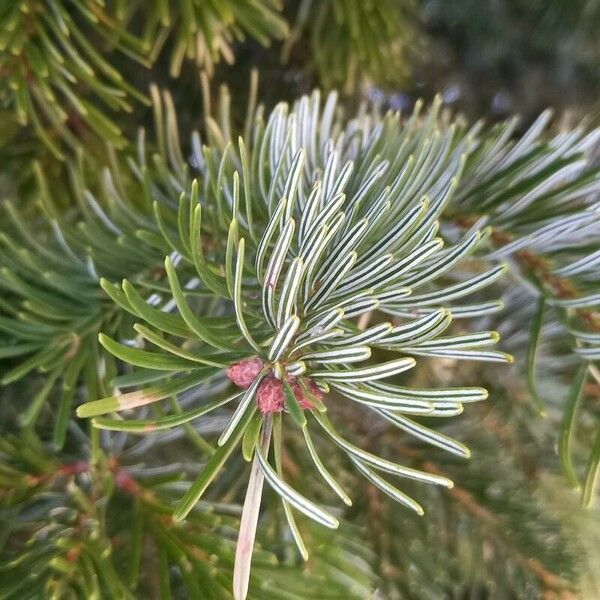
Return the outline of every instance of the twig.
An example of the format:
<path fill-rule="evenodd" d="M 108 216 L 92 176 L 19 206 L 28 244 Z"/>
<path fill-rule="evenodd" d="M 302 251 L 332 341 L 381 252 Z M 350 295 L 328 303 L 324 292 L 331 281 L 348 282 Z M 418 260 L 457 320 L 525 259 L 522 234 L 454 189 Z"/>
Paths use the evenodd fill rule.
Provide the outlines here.
<path fill-rule="evenodd" d="M 247 596 L 250 575 L 251 563 L 263 490 L 264 476 L 259 464 L 258 459 L 255 453 L 242 512 L 236 551 L 233 578 L 233 591 L 235 600 L 245 600 Z M 267 456 L 271 438 L 272 420 L 269 415 L 263 423 L 261 445 L 264 452 Z"/>

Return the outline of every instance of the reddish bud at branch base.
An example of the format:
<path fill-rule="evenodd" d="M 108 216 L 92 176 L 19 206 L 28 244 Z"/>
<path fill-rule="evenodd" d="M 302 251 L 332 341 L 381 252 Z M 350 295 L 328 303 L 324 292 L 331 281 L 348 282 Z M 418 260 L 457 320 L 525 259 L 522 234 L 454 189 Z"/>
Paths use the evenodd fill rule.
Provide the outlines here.
<path fill-rule="evenodd" d="M 226 372 L 227 377 L 237 386 L 243 389 L 248 389 L 263 367 L 263 363 L 261 359 L 257 357 L 254 358 L 246 359 L 229 366 Z"/>
<path fill-rule="evenodd" d="M 293 383 L 292 388 L 301 408 L 304 409 L 312 410 L 314 407 L 310 399 L 305 396 L 302 388 L 299 383 Z M 302 381 L 305 387 L 312 396 L 319 400 L 323 400 L 323 393 L 312 380 L 305 378 Z"/>
<path fill-rule="evenodd" d="M 283 382 L 270 373 L 261 382 L 257 390 L 256 397 L 257 406 L 262 414 L 271 414 L 283 411 L 285 404 L 285 400 Z M 265 365 L 260 358 L 256 357 L 243 360 L 233 364 L 227 368 L 226 375 L 235 385 L 243 389 L 248 389 Z M 305 396 L 303 389 L 296 378 L 288 375 L 287 381 L 291 387 L 300 407 L 305 410 L 312 410 L 314 407 L 309 397 Z M 314 382 L 304 377 L 302 383 L 311 396 L 321 400 L 324 395 Z"/>
<path fill-rule="evenodd" d="M 256 401 L 259 409 L 262 414 L 270 414 L 283 411 L 284 405 L 284 392 L 282 382 L 271 375 L 263 379 L 257 390 L 256 397 Z"/>
<path fill-rule="evenodd" d="M 263 414 L 270 414 L 282 411 L 285 404 L 283 382 L 269 374 L 261 383 L 257 391 L 256 399 L 259 410 Z M 288 382 L 291 386 L 294 394 L 301 408 L 305 410 L 311 410 L 314 408 L 312 402 L 304 394 L 302 388 L 294 377 L 288 377 Z M 303 383 L 313 396 L 320 400 L 322 397 L 322 391 L 311 381 L 304 378 Z"/>

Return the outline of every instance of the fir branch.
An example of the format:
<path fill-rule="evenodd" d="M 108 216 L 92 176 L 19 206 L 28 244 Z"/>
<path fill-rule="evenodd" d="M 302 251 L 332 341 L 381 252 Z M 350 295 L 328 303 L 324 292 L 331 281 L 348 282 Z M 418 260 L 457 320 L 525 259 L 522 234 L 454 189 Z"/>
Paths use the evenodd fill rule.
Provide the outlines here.
<path fill-rule="evenodd" d="M 150 47 L 150 56 L 153 61 L 166 43 L 171 46 L 169 72 L 172 77 L 179 77 L 184 59 L 192 59 L 196 65 L 212 75 L 215 65 L 222 59 L 230 65 L 235 61 L 235 45 L 248 36 L 266 47 L 274 40 L 284 39 L 288 32 L 287 24 L 281 13 L 283 6 L 279 0 L 222 0 L 217 3 L 209 3 L 198 0 L 187 1 L 177 0 L 166 2 L 154 0 L 150 2 L 133 2 L 121 13 L 129 18 L 139 15 L 144 21 L 143 41 Z"/>
<path fill-rule="evenodd" d="M 64 463 L 44 449 L 37 439 L 0 437 L 0 517 L 5 535 L 0 553 L 0 593 L 7 599 L 40 596 L 66 597 L 93 593 L 116 598 L 153 597 L 188 596 L 202 592 L 228 597 L 228 583 L 233 567 L 233 533 L 240 507 L 205 502 L 192 513 L 185 524 L 174 526 L 170 514 L 171 486 L 182 478 L 174 469 L 163 469 L 159 476 L 136 465 L 126 465 L 127 451 L 121 456 L 104 456 L 94 465 L 85 457 Z M 317 590 L 327 574 L 331 592 L 358 599 L 373 576 L 363 568 L 344 581 L 335 577 L 335 561 L 356 562 L 345 539 L 341 539 L 335 560 L 322 553 L 313 562 L 311 572 L 302 572 L 291 564 L 278 563 L 273 554 L 256 549 L 249 598 L 303 598 L 306 590 Z M 142 562 L 156 564 L 155 571 L 139 568 Z"/>
<path fill-rule="evenodd" d="M 450 199 L 462 166 L 461 145 L 448 154 L 449 139 L 423 139 L 423 129 L 400 131 L 397 118 L 390 115 L 381 123 L 385 136 L 366 130 L 363 143 L 344 142 L 357 127 L 352 120 L 335 135 L 325 116 L 333 113 L 335 98 L 331 95 L 320 115 L 318 93 L 290 108 L 280 104 L 265 125 L 256 123 L 256 147 L 247 144 L 247 162 L 228 144 L 205 148 L 198 160 L 204 180 L 202 196 L 197 183 L 180 200 L 176 228 L 161 224 L 161 234 L 185 264 L 195 266 L 199 279 L 221 296 L 236 318 L 221 318 L 228 331 L 216 335 L 209 313 L 196 313 L 169 257 L 165 269 L 181 322 L 189 329 L 182 335 L 199 345 L 194 357 L 215 360 L 234 349 L 255 356 L 240 361 L 233 358 L 226 375 L 239 387 L 246 390 L 218 441 L 219 448 L 176 512 L 177 520 L 186 516 L 242 438 L 249 435 L 257 406 L 264 419 L 283 410 L 289 415 L 283 434 L 295 426 L 305 428 L 310 420 L 304 413 L 312 411 L 317 422 L 365 476 L 405 504 L 421 513 L 419 505 L 379 476 L 376 471 L 450 487 L 450 480 L 405 467 L 367 452 L 343 438 L 324 415 L 330 391 L 377 412 L 439 415 L 462 410 L 462 403 L 484 399 L 488 393 L 478 388 L 419 390 L 381 382 L 415 366 L 414 356 L 439 356 L 498 361 L 509 359 L 501 352 L 479 349 L 497 343 L 495 333 L 442 337 L 452 318 L 445 310 L 358 333 L 356 319 L 378 307 L 384 312 L 412 315 L 413 309 L 469 294 L 495 280 L 503 271 L 496 269 L 453 286 L 435 285 L 485 237 L 479 233 L 443 251 L 443 240 L 434 237 L 439 227 L 437 219 Z M 216 370 L 198 371 L 175 340 L 158 344 L 176 355 L 128 349 L 109 340 L 102 345 L 130 364 L 164 371 L 168 383 L 125 394 L 118 393 L 79 407 L 78 416 L 96 416 L 149 404 L 216 376 Z M 337 527 L 337 519 L 289 486 L 257 447 L 258 463 L 268 483 L 281 497 L 288 513 L 291 506 L 329 527 Z M 407 172 L 397 152 L 398 144 L 411 146 L 418 166 L 437 145 L 440 162 L 425 176 L 419 167 Z M 213 247 L 212 258 L 194 258 L 194 250 L 204 246 L 204 226 L 213 236 L 228 231 L 227 244 Z M 396 360 L 361 365 L 377 348 L 395 353 Z M 156 336 L 169 335 L 171 326 L 152 318 Z M 255 194 L 259 202 L 246 201 L 247 215 L 242 214 L 241 190 Z M 406 201 L 389 204 L 390 187 L 395 185 Z M 256 244 L 247 230 L 250 222 L 263 233 Z M 430 291 L 412 296 L 408 281 L 415 288 L 426 285 Z M 210 216 L 209 225 L 198 221 L 205 210 Z M 420 430 L 441 445 L 443 437 Z M 420 201 L 427 187 L 430 191 L 430 201 Z M 277 466 L 281 436 L 274 447 Z M 406 420 L 407 428 L 414 432 L 419 427 Z M 226 131 L 212 134 L 225 142 Z M 131 307 L 140 318 L 148 311 Z M 391 160 L 376 155 L 380 147 Z M 436 106 L 428 120 L 433 128 Z M 450 439 L 445 447 L 459 447 Z M 236 168 L 242 168 L 240 185 Z"/>
<path fill-rule="evenodd" d="M 300 0 L 293 30 L 282 48 L 282 58 L 287 61 L 296 52 L 301 52 L 304 46 L 310 47 L 310 65 L 317 73 L 322 86 L 326 88 L 342 87 L 349 93 L 365 78 L 379 85 L 396 85 L 406 79 L 419 42 L 417 8 L 412 0 L 381 1 L 374 3 L 357 1 L 329 0 L 318 2 L 311 0 Z"/>
<path fill-rule="evenodd" d="M 537 315 L 537 328 L 532 328 L 527 373 L 534 401 L 538 395 L 535 387 L 534 358 L 544 320 L 558 313 L 560 326 L 571 341 L 573 356 L 579 361 L 596 360 L 600 326 L 597 256 L 600 251 L 600 233 L 596 195 L 600 184 L 595 158 L 599 131 L 586 132 L 583 126 L 571 132 L 560 132 L 552 135 L 546 131 L 551 114 L 547 112 L 540 116 L 518 142 L 511 140 L 517 120 L 497 127 L 479 141 L 467 168 L 463 186 L 450 212 L 463 227 L 479 224 L 482 217 L 492 228 L 490 258 L 509 259 L 524 288 L 554 309 Z M 589 472 L 585 478 L 593 480 L 594 474 Z M 563 464 L 571 458 L 562 456 Z M 592 460 L 589 468 L 596 469 Z"/>
<path fill-rule="evenodd" d="M 169 439 L 159 432 L 180 425 L 210 459 L 175 511 L 178 521 L 189 513 L 240 443 L 247 460 L 256 455 L 262 474 L 280 496 L 296 544 L 306 552 L 292 508 L 332 527 L 339 519 L 295 489 L 283 478 L 283 446 L 300 433 L 306 458 L 312 460 L 328 485 L 344 500 L 346 492 L 310 441 L 312 431 L 321 431 L 365 478 L 396 500 L 421 513 L 421 506 L 377 472 L 450 487 L 449 479 L 395 462 L 348 441 L 324 414 L 330 405 L 345 404 L 369 410 L 423 441 L 464 457 L 470 454 L 463 444 L 418 422 L 417 416 L 449 417 L 461 413 L 464 404 L 486 399 L 484 388 L 442 386 L 426 389 L 406 385 L 404 372 L 428 359 L 509 361 L 509 355 L 489 348 L 499 340 L 495 331 L 449 330 L 458 319 L 495 314 L 501 305 L 484 300 L 479 291 L 499 280 L 506 268 L 490 258 L 470 259 L 474 251 L 484 255 L 490 232 L 479 221 L 464 235 L 447 219 L 472 214 L 472 198 L 487 191 L 499 207 L 524 191 L 520 184 L 509 195 L 495 187 L 507 173 L 502 159 L 491 163 L 487 152 L 498 146 L 497 134 L 442 125 L 438 101 L 423 116 L 418 109 L 404 122 L 395 114 L 362 113 L 353 119 L 343 119 L 332 94 L 322 107 L 318 91 L 291 106 L 278 105 L 264 123 L 260 107 L 256 112 L 249 139 L 234 145 L 226 100 L 217 119 L 206 118 L 205 147 L 195 132 L 192 137 L 192 167 L 184 163 L 171 98 L 154 90 L 158 153 L 150 160 L 142 134 L 136 158 L 120 154 L 105 174 L 99 200 L 87 189 L 84 180 L 74 178 L 78 209 L 73 221 L 58 214 L 44 185 L 40 191 L 52 241 L 45 247 L 20 224 L 3 238 L 6 248 L 3 284 L 22 309 L 2 303 L 9 348 L 28 357 L 16 364 L 16 376 L 38 366 L 51 372 L 42 394 L 33 401 L 32 415 L 43 407 L 54 381 L 75 358 L 87 355 L 67 343 L 80 337 L 79 317 L 89 335 L 87 371 L 97 373 L 101 360 L 92 335 L 103 329 L 102 344 L 115 357 L 97 384 L 85 379 L 91 401 L 79 407 L 79 415 L 95 417 L 96 428 L 150 434 L 151 439 Z M 522 155 L 538 161 L 535 188 L 555 185 L 556 172 L 543 167 L 550 161 L 562 176 L 579 167 L 578 158 L 560 159 L 559 149 L 550 150 L 552 158 L 527 149 L 534 133 L 501 154 L 519 180 Z M 231 417 L 220 425 L 217 450 L 201 440 L 191 422 L 201 416 L 206 423 L 216 410 Z M 283 417 L 274 434 L 273 466 L 269 456 L 256 450 L 261 421 L 275 413 Z M 141 407 L 138 419 L 124 420 L 101 416 Z M 69 366 L 70 380 L 73 389 L 81 379 L 77 368 Z M 42 257 L 55 267 L 51 278 L 40 265 Z M 239 398 L 233 413 L 221 412 L 221 407 Z M 586 212 L 588 189 L 584 186 L 579 207 Z M 243 391 L 226 394 L 227 378 Z M 78 293 L 89 288 L 79 314 Z M 133 337 L 128 314 L 139 320 Z M 190 182 L 189 170 L 195 169 L 199 180 Z M 102 287 L 114 304 L 97 288 L 103 274 Z M 109 280 L 130 277 L 119 286 Z M 199 393 L 204 402 L 191 407 Z M 48 339 L 59 345 L 46 350 Z M 120 167 L 128 161 L 130 173 Z"/>
<path fill-rule="evenodd" d="M 17 121 L 21 126 L 29 125 L 56 158 L 64 159 L 61 141 L 73 149 L 79 148 L 88 138 L 108 140 L 116 146 L 124 146 L 125 140 L 120 129 L 111 119 L 110 114 L 119 111 L 132 112 L 132 101 L 146 102 L 146 98 L 123 78 L 89 40 L 90 35 L 95 35 L 106 45 L 129 55 L 139 62 L 144 62 L 144 44 L 126 32 L 121 24 L 104 13 L 101 5 L 94 0 L 49 2 L 45 0 L 30 2 L 18 2 L 6 3 L 0 13 L 0 102 L 13 110 Z"/>

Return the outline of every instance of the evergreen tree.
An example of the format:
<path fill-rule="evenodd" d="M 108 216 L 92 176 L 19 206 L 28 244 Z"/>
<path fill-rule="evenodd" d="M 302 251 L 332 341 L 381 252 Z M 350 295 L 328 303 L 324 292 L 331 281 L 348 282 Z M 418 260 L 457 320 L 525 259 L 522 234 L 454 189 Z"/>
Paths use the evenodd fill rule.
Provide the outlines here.
<path fill-rule="evenodd" d="M 0 7 L 0 381 L 0 598 L 267 598 L 597 598 L 600 537 L 593 492 L 600 459 L 597 399 L 600 382 L 600 175 L 598 169 L 598 129 L 544 112 L 526 127 L 515 117 L 491 125 L 450 111 L 440 96 L 400 112 L 395 91 L 420 67 L 416 55 L 428 43 L 413 1 L 158 0 L 150 2 L 39 0 L 7 2 Z M 320 84 L 316 91 L 274 97 L 269 82 L 299 74 Z M 266 85 L 244 67 L 254 61 L 266 71 Z"/>

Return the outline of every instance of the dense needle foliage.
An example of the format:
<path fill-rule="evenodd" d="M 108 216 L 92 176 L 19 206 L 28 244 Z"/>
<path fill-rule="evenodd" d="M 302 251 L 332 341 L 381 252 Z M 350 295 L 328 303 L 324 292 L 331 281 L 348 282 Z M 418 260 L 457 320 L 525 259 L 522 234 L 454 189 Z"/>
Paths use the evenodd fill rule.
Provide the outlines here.
<path fill-rule="evenodd" d="M 593 505 L 600 454 L 597 396 L 600 379 L 600 178 L 597 165 L 600 130 L 554 119 L 548 110 L 526 128 L 516 117 L 492 125 L 449 112 L 440 96 L 407 112 L 383 109 L 379 92 L 359 104 L 326 89 L 336 85 L 349 95 L 365 80 L 392 87 L 405 78 L 418 27 L 416 2 L 283 2 L 269 0 L 148 2 L 39 0 L 13 3 L 0 8 L 0 195 L 0 527 L 0 598 L 365 598 L 594 596 L 598 531 Z M 288 103 L 269 96 L 252 72 L 245 102 L 210 81 L 248 37 L 264 47 L 286 37 L 290 38 L 268 52 L 319 77 L 322 88 Z M 134 66 L 169 74 L 174 92 L 137 86 Z M 200 68 L 199 105 L 187 106 L 185 67 Z M 146 105 L 152 108 L 152 126 L 141 126 Z"/>

